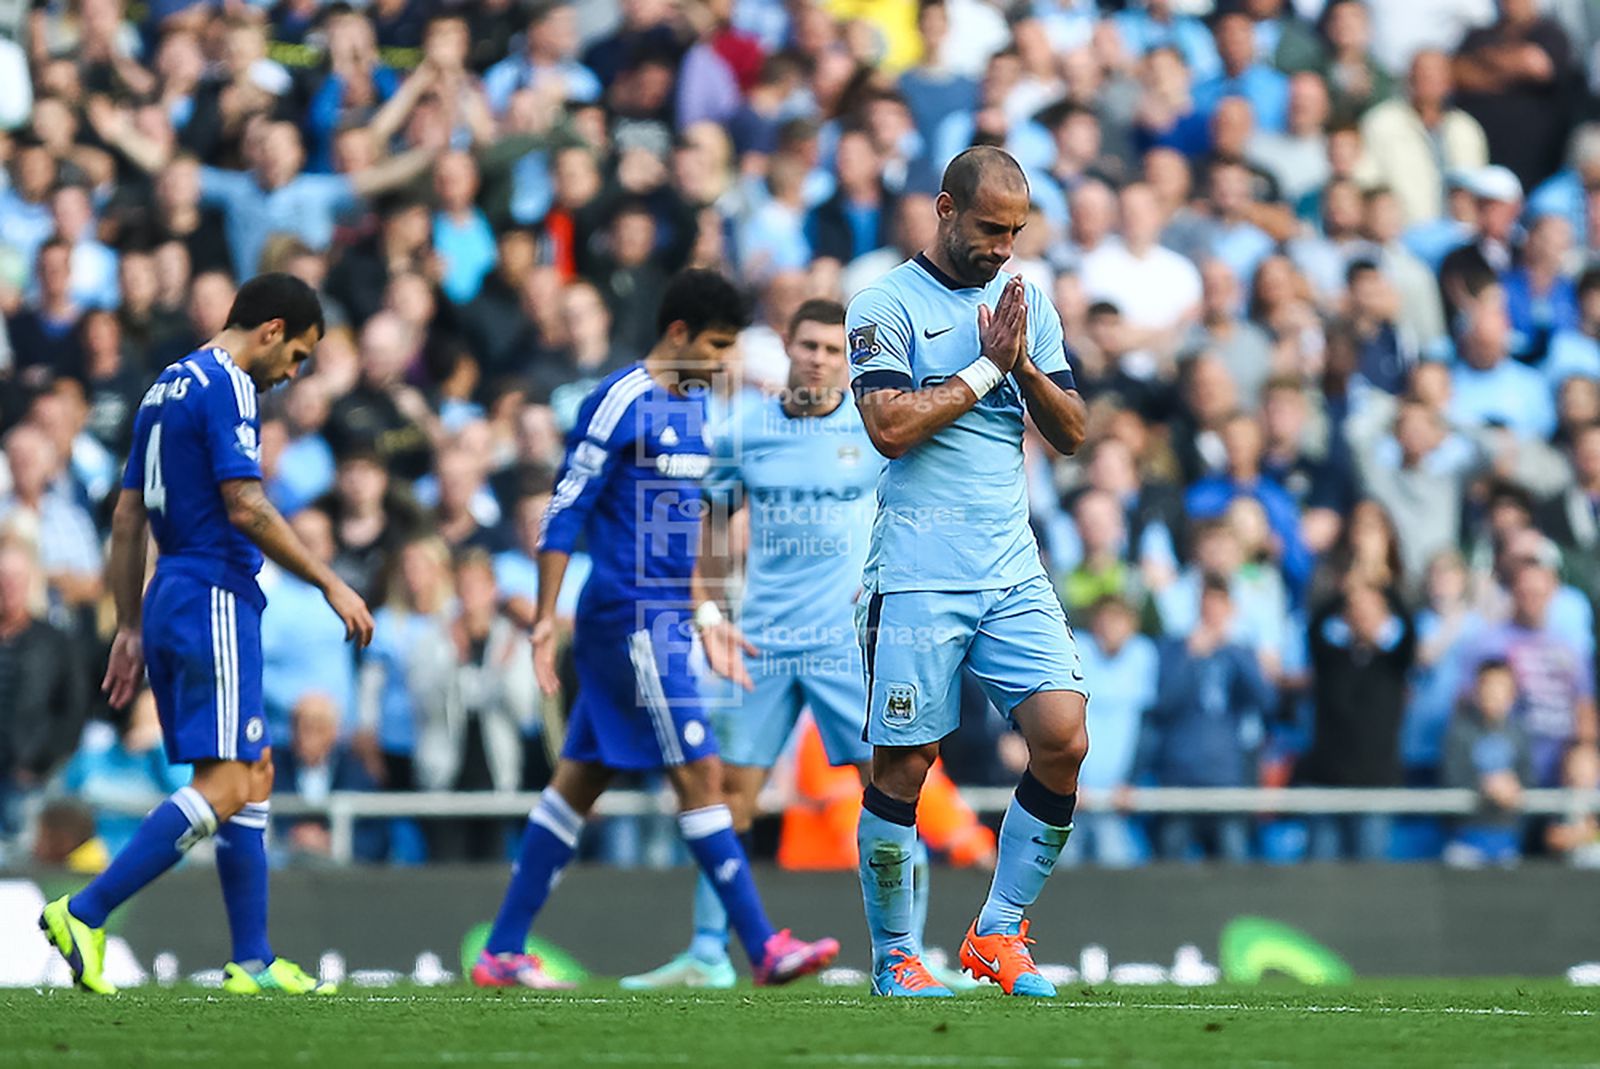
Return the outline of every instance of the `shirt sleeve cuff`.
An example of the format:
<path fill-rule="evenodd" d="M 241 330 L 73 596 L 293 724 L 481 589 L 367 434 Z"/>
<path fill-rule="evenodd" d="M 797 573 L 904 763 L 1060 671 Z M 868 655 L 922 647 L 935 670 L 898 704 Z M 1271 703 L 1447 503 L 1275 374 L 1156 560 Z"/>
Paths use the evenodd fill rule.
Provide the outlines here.
<path fill-rule="evenodd" d="M 853 379 L 852 388 L 856 397 L 860 398 L 870 393 L 886 389 L 909 391 L 914 389 L 914 383 L 910 375 L 900 371 L 890 370 L 867 371 Z"/>

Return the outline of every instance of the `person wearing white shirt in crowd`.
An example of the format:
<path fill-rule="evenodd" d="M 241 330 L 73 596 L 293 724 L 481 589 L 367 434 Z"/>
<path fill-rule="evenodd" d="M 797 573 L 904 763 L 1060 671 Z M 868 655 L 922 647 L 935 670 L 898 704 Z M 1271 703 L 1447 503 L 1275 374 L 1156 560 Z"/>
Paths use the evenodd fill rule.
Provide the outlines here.
<path fill-rule="evenodd" d="M 1190 260 L 1158 244 L 1163 221 L 1159 202 L 1151 186 L 1138 181 L 1125 187 L 1121 195 L 1122 240 L 1104 242 L 1082 260 L 1081 273 L 1089 299 L 1117 304 L 1131 330 L 1135 348 L 1170 349 L 1184 330 L 1198 318 L 1202 286 L 1199 272 Z"/>
<path fill-rule="evenodd" d="M 1448 105 L 1453 88 L 1451 61 L 1443 51 L 1419 51 L 1411 61 L 1407 95 L 1390 99 L 1373 107 L 1362 119 L 1360 128 L 1366 153 L 1357 176 L 1365 186 L 1384 185 L 1396 191 L 1409 227 L 1444 215 L 1444 176 L 1447 171 L 1483 167 L 1489 162 L 1485 132 L 1473 117 Z M 1409 0 L 1405 3 L 1375 5 L 1374 18 L 1385 8 L 1422 7 L 1424 0 Z"/>

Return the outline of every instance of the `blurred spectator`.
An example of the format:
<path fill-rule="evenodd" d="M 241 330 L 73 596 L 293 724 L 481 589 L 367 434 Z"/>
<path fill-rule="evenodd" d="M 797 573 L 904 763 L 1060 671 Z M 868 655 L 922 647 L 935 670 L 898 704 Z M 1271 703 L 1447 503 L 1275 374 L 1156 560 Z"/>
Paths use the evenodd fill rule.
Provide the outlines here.
<path fill-rule="evenodd" d="M 1352 180 L 1333 179 L 1322 189 L 1320 199 L 1320 225 L 1317 232 L 1305 234 L 1289 243 L 1288 252 L 1293 263 L 1310 284 L 1314 298 L 1319 308 L 1326 310 L 1336 309 L 1349 285 L 1349 270 L 1357 262 L 1371 257 L 1373 251 L 1361 232 L 1364 213 L 1364 206 L 1360 190 Z"/>
<path fill-rule="evenodd" d="M 334 485 L 335 458 L 322 432 L 329 414 L 329 403 L 325 386 L 316 375 L 296 381 L 288 388 L 281 421 L 269 419 L 262 424 L 263 470 L 269 498 L 289 517 L 322 495 Z M 283 439 L 274 463 L 269 463 L 268 441 L 273 435 L 269 428 L 280 427 Z"/>
<path fill-rule="evenodd" d="M 270 563 L 258 580 L 268 600 L 260 624 L 264 672 L 263 705 L 271 738 L 288 738 L 291 712 L 311 692 L 333 705 L 343 731 L 355 725 L 354 664 L 341 619 L 326 605 L 319 588 Z M 327 564 L 335 558 L 335 544 L 329 514 L 317 508 L 304 508 L 290 520 L 291 527 L 315 557 Z"/>
<path fill-rule="evenodd" d="M 1557 388 L 1570 377 L 1578 375 L 1600 380 L 1600 269 L 1590 268 L 1579 277 L 1571 293 L 1575 306 L 1568 321 L 1556 324 L 1540 369 L 1544 373 L 1547 384 Z"/>
<path fill-rule="evenodd" d="M 1087 317 L 1087 333 L 1090 344 L 1080 352 L 1079 388 L 1091 401 L 1112 400 L 1154 421 L 1165 421 L 1174 406 L 1174 392 L 1163 373 L 1172 363 L 1149 350 L 1135 344 L 1136 331 L 1130 327 L 1117 305 L 1103 300 L 1089 306 Z"/>
<path fill-rule="evenodd" d="M 1224 97 L 1240 96 L 1249 102 L 1260 129 L 1270 132 L 1285 130 L 1288 110 L 1288 78 L 1258 57 L 1255 30 L 1250 16 L 1242 12 L 1224 12 L 1214 19 L 1213 30 L 1222 69 L 1216 76 L 1195 82 L 1194 97 L 1197 109 L 1201 114 L 1209 117 Z"/>
<path fill-rule="evenodd" d="M 1187 349 L 1195 353 L 1209 352 L 1222 364 L 1227 374 L 1236 385 L 1239 401 L 1250 409 L 1271 372 L 1272 339 L 1259 325 L 1240 316 L 1243 298 L 1237 277 L 1228 265 L 1217 259 L 1208 259 L 1201 265 L 1202 297 L 1200 321 L 1191 331 L 1185 343 Z"/>
<path fill-rule="evenodd" d="M 1589 868 L 1600 867 L 1600 820 L 1586 808 L 1576 808 L 1562 819 L 1554 821 L 1545 829 L 1545 843 L 1551 852 L 1574 866 Z M 1561 785 L 1583 791 L 1593 791 L 1600 787 L 1600 755 L 1593 746 L 1575 745 L 1568 750 L 1563 764 Z"/>
<path fill-rule="evenodd" d="M 1370 109 L 1395 95 L 1395 82 L 1373 56 L 1374 39 L 1371 16 L 1365 3 L 1360 0 L 1334 0 L 1323 9 L 1320 23 L 1322 34 L 1328 45 L 1326 57 L 1319 66 L 1319 71 L 1333 97 L 1335 115 L 1343 121 L 1358 119 Z M 1291 116 L 1293 112 L 1293 99 L 1291 94 Z"/>
<path fill-rule="evenodd" d="M 1191 74 L 1180 53 L 1169 45 L 1163 44 L 1153 48 L 1147 53 L 1139 69 L 1141 92 L 1135 116 L 1134 141 L 1136 149 L 1141 152 L 1154 148 L 1174 149 L 1188 159 L 1199 158 L 1209 147 L 1208 123 L 1210 114 L 1198 107 Z M 1208 84 L 1221 77 L 1219 61 L 1218 74 Z"/>
<path fill-rule="evenodd" d="M 394 194 L 385 202 L 380 226 L 375 233 L 346 250 L 330 273 L 327 284 L 328 290 L 347 310 L 356 322 L 364 323 L 382 307 L 384 294 L 392 277 L 407 272 L 433 273 L 439 265 L 433 254 L 430 218 L 427 203 L 402 194 Z"/>
<path fill-rule="evenodd" d="M 1377 586 L 1372 577 L 1354 572 L 1343 593 L 1312 615 L 1308 637 L 1313 678 L 1313 734 L 1309 750 L 1296 765 L 1295 781 L 1309 786 L 1401 786 L 1400 731 L 1409 678 L 1416 654 L 1415 626 L 1400 602 L 1394 586 Z M 1382 814 L 1366 814 L 1354 817 L 1327 816 L 1311 821 L 1310 856 L 1324 861 L 1353 856 L 1365 860 L 1380 860 L 1388 850 L 1389 820 Z"/>
<path fill-rule="evenodd" d="M 1498 0 L 1499 19 L 1492 24 L 1469 32 L 1459 45 L 1454 62 L 1458 104 L 1482 125 L 1493 159 L 1513 171 L 1526 188 L 1536 185 L 1558 169 L 1570 118 L 1568 100 L 1574 75 L 1572 47 L 1559 23 L 1540 14 L 1538 0 Z"/>
<path fill-rule="evenodd" d="M 1170 0 L 1137 0 L 1113 16 L 1113 22 L 1128 53 L 1134 57 L 1141 57 L 1158 47 L 1174 47 L 1195 78 L 1203 81 L 1221 74 L 1221 64 L 1212 35 L 1201 20 L 1178 10 L 1182 6 Z"/>
<path fill-rule="evenodd" d="M 917 129 L 925 143 L 930 142 L 940 121 L 947 115 L 975 110 L 978 102 L 978 81 L 946 64 L 947 42 L 951 44 L 947 6 L 942 0 L 919 4 L 917 24 L 923 40 L 922 61 L 899 75 L 898 87 L 905 100 Z"/>
<path fill-rule="evenodd" d="M 1572 743 L 1593 748 L 1596 738 L 1594 683 L 1594 665 L 1573 638 L 1548 627 L 1551 604 L 1559 586 L 1556 574 L 1560 556 L 1549 543 L 1539 553 L 1513 562 L 1510 619 L 1481 631 L 1464 654 L 1464 668 L 1470 679 L 1482 662 L 1501 659 L 1511 666 L 1519 695 L 1516 716 L 1529 742 L 1532 759 L 1532 786 L 1555 786 L 1558 781 L 1564 754 Z"/>
<path fill-rule="evenodd" d="M 24 145 L 18 147 L 11 161 L 4 190 L 0 190 L 0 241 L 24 261 L 23 278 L 38 281 L 34 272 L 40 248 L 52 235 L 54 227 L 48 200 L 59 178 L 56 160 L 43 145 Z"/>
<path fill-rule="evenodd" d="M 1310 579 L 1311 558 L 1300 538 L 1299 514 L 1293 500 L 1282 486 L 1262 473 L 1264 438 L 1262 426 L 1255 417 L 1238 413 L 1228 420 L 1221 432 L 1226 458 L 1225 472 L 1202 479 L 1190 486 L 1185 496 L 1186 509 L 1191 517 L 1201 520 L 1212 519 L 1220 515 L 1236 497 L 1254 498 L 1263 507 L 1274 538 L 1274 556 L 1292 590 Z"/>
<path fill-rule="evenodd" d="M 527 376 L 528 399 L 537 404 L 549 404 L 563 412 L 575 415 L 577 407 L 595 386 L 609 374 L 642 356 L 642 352 L 612 342 L 611 313 L 599 291 L 589 283 L 579 281 L 570 285 L 560 294 L 558 312 L 564 344 L 534 363 Z"/>
<path fill-rule="evenodd" d="M 54 192 L 50 201 L 55 237 L 67 243 L 70 250 L 70 271 L 69 294 L 74 304 L 87 308 L 115 308 L 119 301 L 117 255 L 94 236 L 95 219 L 88 192 L 81 186 L 63 185 Z"/>
<path fill-rule="evenodd" d="M 1367 151 L 1366 162 L 1372 183 L 1394 191 L 1407 226 L 1434 220 L 1443 215 L 1446 171 L 1472 171 L 1488 165 L 1489 155 L 1484 132 L 1473 117 L 1450 104 L 1454 86 L 1450 60 L 1444 53 L 1430 50 L 1416 53 L 1411 59 L 1406 96 L 1393 98 L 1375 106 L 1361 119 L 1361 137 Z"/>
<path fill-rule="evenodd" d="M 183 330 L 185 323 L 181 310 L 175 307 L 166 307 L 158 303 L 159 285 L 155 256 L 151 251 L 131 250 L 123 253 L 119 261 L 119 287 L 121 301 L 116 313 L 123 341 L 128 347 L 130 365 L 141 375 L 141 382 L 151 371 L 147 363 L 148 355 L 157 342 Z"/>
<path fill-rule="evenodd" d="M 226 325 L 226 319 L 236 293 L 234 283 L 226 273 L 221 271 L 210 271 L 179 281 L 186 291 L 183 301 L 185 323 L 181 329 L 168 334 L 148 351 L 145 366 L 152 378 L 171 364 L 178 361 L 221 331 Z"/>
<path fill-rule="evenodd" d="M 1482 798 L 1477 812 L 1459 823 L 1444 853 L 1445 863 L 1463 867 L 1514 864 L 1521 855 L 1520 811 L 1523 787 L 1531 775 L 1529 745 L 1520 726 L 1510 718 L 1518 698 L 1514 674 L 1505 661 L 1488 660 L 1479 664 L 1470 696 L 1463 700 L 1445 738 L 1441 786 L 1476 790 Z"/>
<path fill-rule="evenodd" d="M 1109 597 L 1140 605 L 1144 599 L 1143 584 L 1135 564 L 1128 559 L 1128 541 L 1122 507 L 1110 493 L 1090 488 L 1077 497 L 1072 510 L 1073 522 L 1079 537 L 1079 553 L 1076 561 L 1060 578 L 1060 595 L 1064 606 L 1071 612 L 1080 611 Z"/>
<path fill-rule="evenodd" d="M 1326 134 L 1330 110 L 1327 84 L 1312 72 L 1300 72 L 1290 78 L 1286 127 L 1282 133 L 1256 132 L 1245 148 L 1248 161 L 1271 176 L 1282 199 L 1303 213 L 1306 205 L 1326 183 L 1331 174 L 1328 158 L 1328 140 Z M 1342 0 L 1338 7 L 1361 6 L 1358 0 Z"/>
<path fill-rule="evenodd" d="M 56 376 L 81 376 L 83 372 L 77 330 L 83 309 L 74 298 L 71 287 L 71 245 L 63 239 L 51 237 L 38 247 L 36 272 L 38 293 L 25 307 L 7 317 L 6 327 L 13 355 L 13 366 L 27 381 L 37 384 Z"/>
<path fill-rule="evenodd" d="M 1466 173 L 1461 182 L 1476 200 L 1474 237 L 1445 256 L 1439 267 L 1440 287 L 1451 329 L 1460 330 L 1458 316 L 1470 312 L 1470 306 L 1487 284 L 1505 281 L 1515 262 L 1518 220 L 1522 210 L 1523 189 L 1513 173 L 1504 167 L 1493 165 Z"/>
<path fill-rule="evenodd" d="M 465 304 L 477 296 L 483 280 L 493 267 L 497 253 L 496 242 L 486 216 L 474 203 L 480 189 L 477 165 L 469 154 L 457 151 L 446 153 L 433 167 L 433 180 L 437 209 L 433 218 L 433 243 L 442 263 L 441 286 L 447 298 L 457 304 Z"/>
<path fill-rule="evenodd" d="M 0 531 L 33 545 L 53 599 L 73 608 L 96 601 L 102 591 L 100 543 L 91 518 L 75 500 L 55 486 L 66 468 L 65 459 L 43 430 L 32 424 L 23 424 L 12 429 L 4 439 L 5 457 L 9 468 L 12 491 L 0 497 Z"/>
<path fill-rule="evenodd" d="M 631 202 L 617 209 L 609 223 L 609 252 L 598 259 L 594 272 L 601 293 L 612 315 L 612 343 L 625 352 L 642 354 L 650 349 L 657 337 L 656 312 L 668 278 L 667 272 L 654 255 L 658 236 L 656 219 L 643 202 Z"/>
<path fill-rule="evenodd" d="M 1574 584 L 1580 587 L 1592 601 L 1600 597 L 1600 423 L 1590 423 L 1579 429 L 1573 437 L 1570 448 L 1574 480 L 1567 490 L 1545 503 L 1540 510 L 1541 526 L 1562 550 L 1565 570 Z"/>
<path fill-rule="evenodd" d="M 81 325 L 81 347 L 84 353 L 84 381 L 85 399 L 88 406 L 88 430 L 110 456 L 126 456 L 131 440 L 133 419 L 146 385 L 146 376 L 143 370 L 128 363 L 120 322 L 114 312 L 99 310 L 86 315 Z"/>
<path fill-rule="evenodd" d="M 1087 295 L 1093 300 L 1105 300 L 1119 307 L 1130 329 L 1130 346 L 1170 354 L 1179 338 L 1200 315 L 1201 277 L 1191 261 L 1158 244 L 1163 220 L 1154 190 L 1140 182 L 1126 186 L 1120 193 L 1121 241 L 1107 242 L 1085 256 L 1079 268 Z"/>
<path fill-rule="evenodd" d="M 335 549 L 332 568 L 374 607 L 383 601 L 384 566 L 396 548 L 421 522 L 415 504 L 393 484 L 373 445 L 357 442 L 339 460 L 333 491 L 317 503 L 332 518 Z"/>
<path fill-rule="evenodd" d="M 572 4 L 558 1 L 540 4 L 530 10 L 521 54 L 511 54 L 485 72 L 483 83 L 485 94 L 496 113 L 504 113 L 515 90 L 530 88 L 540 89 L 547 84 L 555 86 L 552 93 L 559 90 L 561 99 L 586 103 L 596 101 L 601 93 L 601 83 L 590 68 L 574 59 L 578 45 L 577 20 Z"/>
<path fill-rule="evenodd" d="M 1261 737 L 1261 721 L 1274 701 L 1251 650 L 1232 641 L 1234 609 L 1227 579 L 1209 576 L 1203 584 L 1197 621 L 1186 638 L 1170 638 L 1161 643 L 1156 698 L 1146 718 L 1139 768 L 1161 785 L 1199 787 L 1254 786 L 1253 756 Z M 1191 859 L 1197 851 L 1232 862 L 1246 861 L 1250 854 L 1249 819 L 1233 815 L 1199 817 L 1184 814 L 1161 818 L 1157 834 L 1161 857 L 1174 860 Z"/>
<path fill-rule="evenodd" d="M 346 743 L 341 742 L 341 711 L 330 697 L 313 689 L 305 692 L 296 700 L 291 711 L 288 744 L 274 747 L 275 792 L 294 795 L 314 804 L 325 803 L 332 791 L 371 790 L 372 782 Z M 278 817 L 276 827 L 290 853 L 325 859 L 332 854 L 332 840 L 327 822 L 318 818 Z M 352 856 L 358 861 L 377 861 L 384 857 L 381 823 L 372 821 L 356 822 Z"/>
<path fill-rule="evenodd" d="M 88 697 L 82 652 L 71 637 L 46 621 L 43 614 L 43 574 L 28 549 L 11 540 L 0 542 L 0 834 L 9 835 L 18 832 L 21 799 L 34 792 L 73 754 L 86 713 Z"/>
<path fill-rule="evenodd" d="M 143 814 L 156 801 L 190 782 L 192 770 L 188 765 L 169 765 L 163 745 L 162 732 L 153 693 L 145 689 L 135 698 L 120 726 L 92 720 L 85 726 L 81 742 L 64 772 L 64 787 L 96 809 L 95 829 L 111 856 L 122 849 L 140 823 Z"/>
<path fill-rule="evenodd" d="M 418 718 L 415 765 L 419 787 L 430 790 L 507 791 L 518 789 L 522 764 L 522 732 L 534 709 L 535 685 L 525 635 L 499 613 L 492 559 L 480 550 L 468 550 L 454 564 L 458 611 L 432 638 L 419 642 L 411 661 L 409 677 Z M 502 857 L 506 849 L 505 826 L 498 820 L 431 821 L 426 829 L 430 856 L 436 860 L 488 860 Z"/>
<path fill-rule="evenodd" d="M 395 578 L 385 605 L 374 614 L 374 638 L 364 657 L 360 673 L 358 708 L 359 727 L 352 742 L 377 783 L 389 790 L 417 790 L 414 760 L 417 717 L 409 676 L 421 643 L 430 641 L 447 625 L 453 592 L 448 548 L 434 536 L 419 536 L 408 541 L 396 552 Z"/>
<path fill-rule="evenodd" d="M 1531 217 L 1538 218 L 1548 215 L 1558 215 L 1566 219 L 1573 235 L 1583 243 L 1591 234 L 1590 191 L 1600 187 L 1600 126 L 1591 122 L 1577 128 L 1573 133 L 1569 165 L 1539 185 L 1530 193 L 1528 208 Z"/>
<path fill-rule="evenodd" d="M 1556 428 L 1556 415 L 1550 389 L 1540 374 L 1510 357 L 1511 333 L 1504 289 L 1492 284 L 1480 294 L 1470 310 L 1458 344 L 1460 360 L 1452 371 L 1450 417 L 1459 424 L 1468 427 L 1489 425 L 1505 427 L 1521 438 L 1547 442 Z"/>
<path fill-rule="evenodd" d="M 1350 313 L 1347 323 L 1355 350 L 1355 373 L 1361 384 L 1393 395 L 1401 392 L 1420 353 L 1419 341 L 1401 322 L 1401 296 L 1373 261 L 1362 259 L 1350 263 L 1343 274 L 1348 288 Z"/>
<path fill-rule="evenodd" d="M 1558 331 L 1575 327 L 1578 321 L 1577 295 L 1574 283 L 1567 273 L 1573 245 L 1573 235 L 1567 222 L 1558 216 L 1544 216 L 1535 221 L 1529 229 L 1519 265 L 1506 274 L 1504 281 L 1513 335 L 1513 353 L 1520 362 L 1537 365 L 1545 361 L 1554 334 Z"/>
<path fill-rule="evenodd" d="M 1424 588 L 1424 603 L 1416 615 L 1417 654 L 1401 736 L 1401 752 L 1409 784 L 1433 785 L 1442 760 L 1443 738 L 1465 684 L 1461 678 L 1463 652 L 1469 638 L 1484 626 L 1484 618 L 1468 599 L 1469 580 L 1464 561 L 1456 550 L 1445 550 L 1429 561 Z"/>
<path fill-rule="evenodd" d="M 419 339 L 396 314 L 386 311 L 372 315 L 360 333 L 361 381 L 334 404 L 327 423 L 327 438 L 336 455 L 346 455 L 360 443 L 369 444 L 393 475 L 414 479 L 427 472 L 432 453 L 431 429 L 436 419 L 421 394 L 404 379 L 418 354 Z"/>
<path fill-rule="evenodd" d="M 1275 247 L 1274 238 L 1259 224 L 1262 217 L 1253 198 L 1253 174 L 1244 164 L 1229 160 L 1217 160 L 1209 170 L 1211 220 L 1204 253 L 1222 261 L 1246 287 L 1253 283 L 1256 269 Z"/>
<path fill-rule="evenodd" d="M 1413 339 L 1420 352 L 1427 355 L 1438 355 L 1445 344 L 1445 322 L 1437 281 L 1432 271 L 1404 242 L 1404 222 L 1399 197 L 1388 187 L 1377 187 L 1364 193 L 1364 236 L 1371 245 L 1368 255 L 1399 296 L 1395 318 L 1401 329 Z M 1465 238 L 1465 234 L 1450 238 L 1451 247 Z"/>
<path fill-rule="evenodd" d="M 835 150 L 836 192 L 832 198 L 812 210 L 807 222 L 807 239 L 815 256 L 833 258 L 845 265 L 865 254 L 888 245 L 895 213 L 895 197 L 885 186 L 882 174 L 883 163 L 865 130 L 841 133 Z"/>
<path fill-rule="evenodd" d="M 1079 790 L 1113 797 L 1133 784 L 1145 714 L 1156 702 L 1160 663 L 1157 647 L 1148 637 L 1137 633 L 1138 615 L 1135 606 L 1122 598 L 1107 596 L 1088 607 L 1089 630 L 1075 633 L 1086 679 L 1095 679 L 1090 728 L 1095 740 L 1094 758 L 1080 771 Z M 1105 866 L 1126 866 L 1143 860 L 1148 850 L 1130 818 L 1120 813 L 1084 813 L 1075 820 L 1075 833 L 1065 852 L 1071 864 L 1088 859 Z"/>
<path fill-rule="evenodd" d="M 773 158 L 768 171 L 766 197 L 740 228 L 736 243 L 738 259 L 747 275 L 761 281 L 774 271 L 804 269 L 811 257 L 811 250 L 804 232 L 806 167 L 802 162 L 786 155 Z"/>
<path fill-rule="evenodd" d="M 467 435 L 464 431 L 458 441 L 439 453 L 436 469 L 436 481 L 431 493 L 423 494 L 419 484 L 419 500 L 426 505 L 431 499 L 435 506 L 432 518 L 433 526 L 453 552 L 471 548 L 494 554 L 505 546 L 505 537 L 500 529 L 501 509 L 486 484 L 483 453 L 466 443 Z"/>

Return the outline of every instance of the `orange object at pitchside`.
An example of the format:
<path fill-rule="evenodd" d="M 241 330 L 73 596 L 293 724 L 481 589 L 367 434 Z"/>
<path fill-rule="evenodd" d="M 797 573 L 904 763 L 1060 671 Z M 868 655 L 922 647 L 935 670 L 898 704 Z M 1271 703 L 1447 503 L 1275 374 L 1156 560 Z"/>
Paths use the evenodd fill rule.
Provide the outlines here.
<path fill-rule="evenodd" d="M 784 811 L 777 860 L 782 868 L 793 870 L 848 870 L 858 867 L 857 826 L 861 809 L 861 783 L 855 766 L 830 766 L 818 730 L 809 717 L 804 721 L 796 750 L 795 801 Z M 967 866 L 994 854 L 995 834 L 977 820 L 937 761 L 929 773 L 918 806 L 918 830 L 929 847 L 945 853 L 953 865 Z"/>

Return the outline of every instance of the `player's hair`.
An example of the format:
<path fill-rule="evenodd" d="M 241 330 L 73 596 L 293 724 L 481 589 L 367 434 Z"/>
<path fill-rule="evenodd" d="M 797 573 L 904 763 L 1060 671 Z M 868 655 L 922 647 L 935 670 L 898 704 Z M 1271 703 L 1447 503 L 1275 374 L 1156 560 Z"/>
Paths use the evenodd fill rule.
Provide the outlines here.
<path fill-rule="evenodd" d="M 314 326 L 319 339 L 325 334 L 326 329 L 320 302 L 315 291 L 300 278 L 281 272 L 271 272 L 249 279 L 238 290 L 228 316 L 226 328 L 254 329 L 273 319 L 283 319 L 285 338 L 295 338 Z"/>
<path fill-rule="evenodd" d="M 988 178 L 1000 181 L 1008 185 L 1015 184 L 1026 190 L 1028 185 L 1025 175 L 1014 157 L 1003 149 L 994 146 L 978 145 L 959 153 L 945 169 L 940 190 L 952 198 L 958 212 L 970 208 L 983 181 Z"/>
<path fill-rule="evenodd" d="M 837 301 L 820 298 L 813 298 L 802 303 L 792 317 L 788 325 L 788 332 L 792 336 L 804 322 L 814 322 L 827 326 L 842 326 L 845 320 L 845 307 Z"/>
<path fill-rule="evenodd" d="M 749 304 L 742 292 L 728 279 L 717 271 L 703 269 L 686 269 L 673 276 L 663 296 L 657 318 L 657 334 L 664 335 L 673 323 L 684 322 L 691 338 L 710 328 L 744 329 L 750 322 Z"/>

